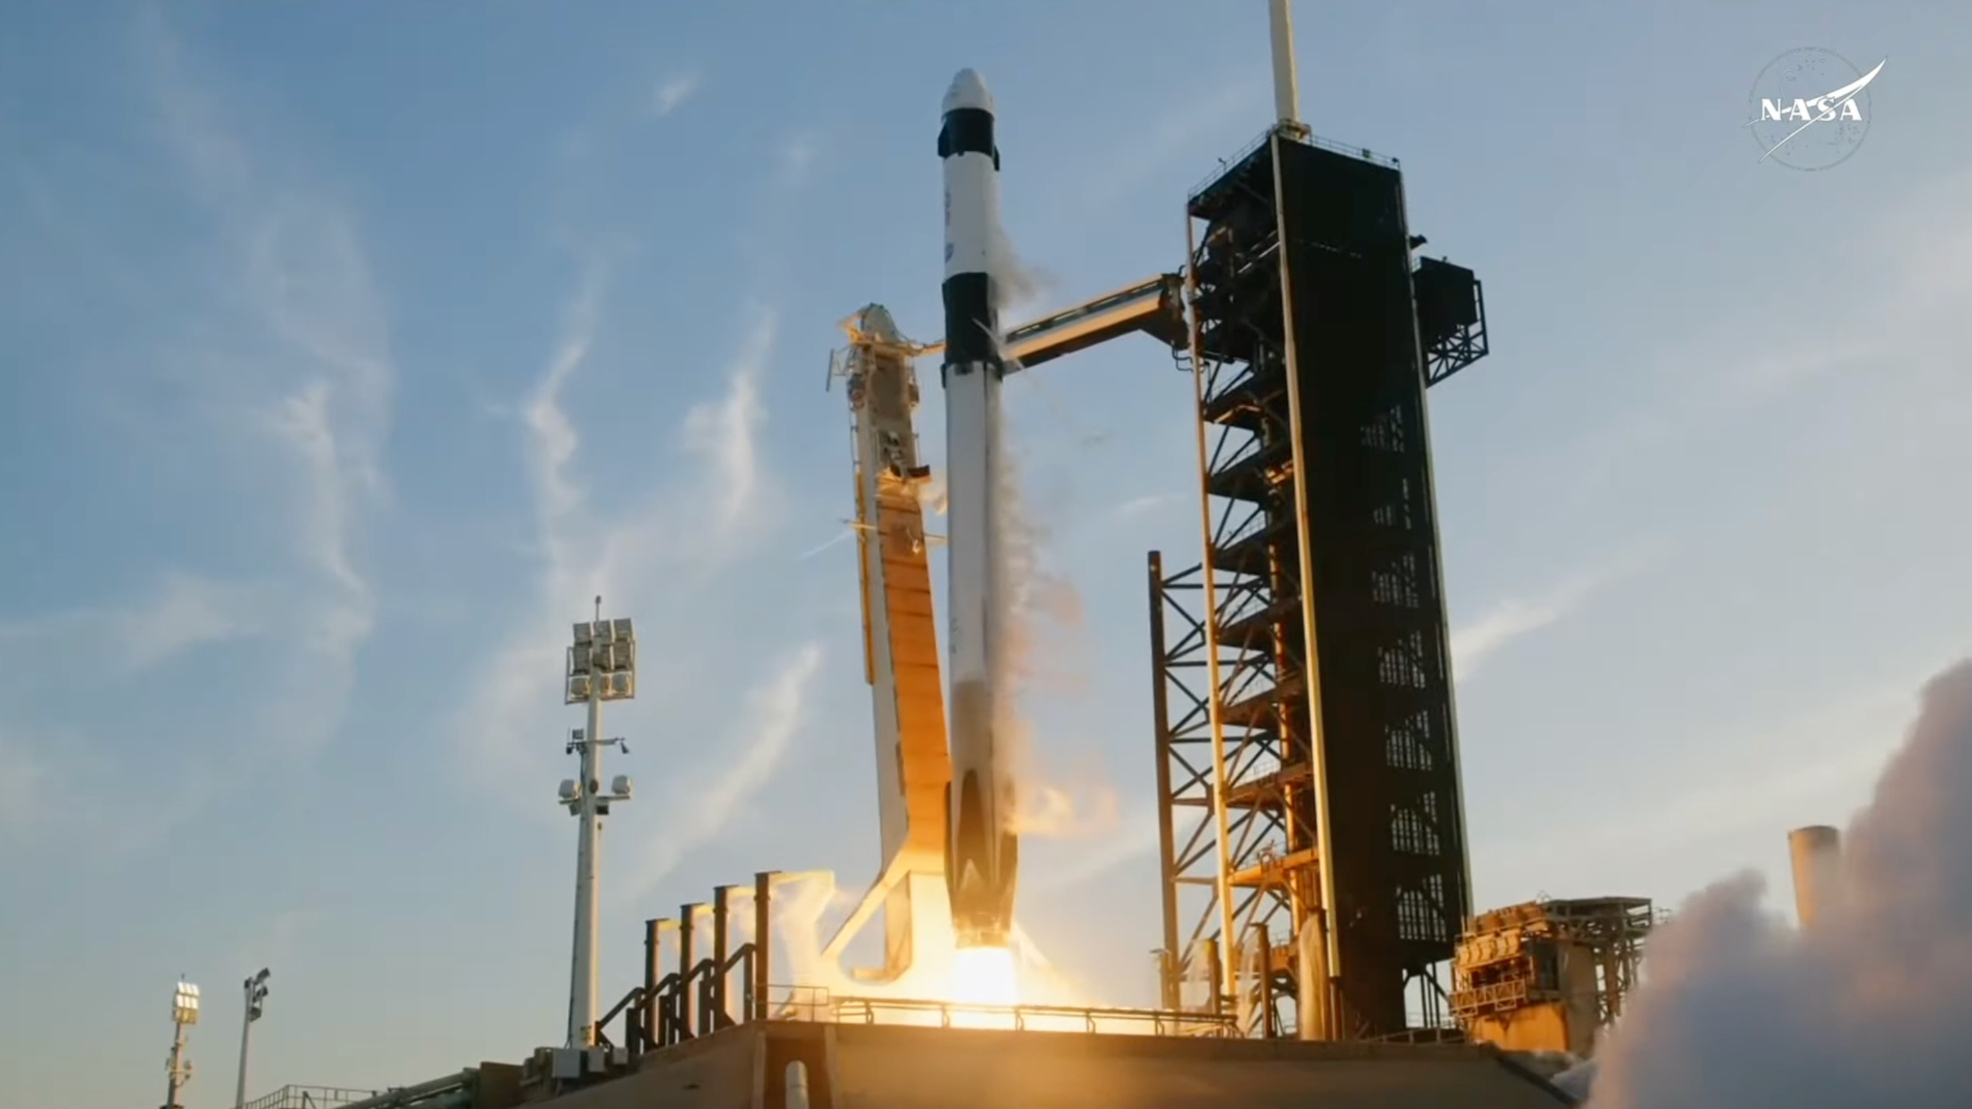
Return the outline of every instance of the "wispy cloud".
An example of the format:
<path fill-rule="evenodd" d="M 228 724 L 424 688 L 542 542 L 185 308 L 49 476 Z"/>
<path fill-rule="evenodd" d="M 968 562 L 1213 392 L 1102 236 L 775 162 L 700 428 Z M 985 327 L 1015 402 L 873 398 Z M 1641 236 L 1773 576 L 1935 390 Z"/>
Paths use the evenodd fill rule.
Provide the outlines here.
<path fill-rule="evenodd" d="M 700 88 L 701 80 L 697 73 L 682 73 L 667 77 L 658 84 L 653 94 L 652 109 L 658 117 L 666 117 L 677 111 L 693 98 Z"/>
<path fill-rule="evenodd" d="M 1113 822 L 1114 830 L 1081 846 L 1072 853 L 1062 852 L 1059 857 L 1067 861 L 1061 866 L 1038 866 L 1031 892 L 1043 895 L 1072 889 L 1158 851 L 1158 819 L 1154 809 L 1144 809 L 1123 816 Z M 1030 856 L 1043 857 L 1037 852 L 1028 852 Z"/>
<path fill-rule="evenodd" d="M 821 660 L 820 646 L 811 643 L 798 650 L 770 681 L 752 691 L 742 731 L 718 746 L 727 751 L 742 743 L 737 758 L 723 758 L 714 765 L 724 771 L 715 775 L 693 775 L 681 780 L 662 804 L 663 815 L 647 840 L 649 847 L 625 887 L 629 896 L 642 896 L 671 874 L 686 857 L 724 831 L 746 803 L 766 785 L 787 754 L 803 722 L 809 690 Z"/>
<path fill-rule="evenodd" d="M 267 129 L 242 125 L 243 96 L 223 92 L 224 75 L 187 53 L 159 8 L 148 7 L 136 19 L 131 40 L 151 115 L 138 120 L 162 162 L 146 169 L 210 228 L 170 258 L 170 293 L 127 275 L 146 273 L 158 260 L 107 236 L 91 242 L 105 286 L 162 310 L 159 325 L 139 309 L 123 313 L 150 360 L 134 363 L 135 378 L 117 381 L 123 390 L 163 380 L 182 401 L 142 415 L 208 450 L 182 465 L 225 467 L 228 480 L 243 463 L 271 479 L 272 495 L 251 494 L 223 509 L 249 545 L 270 542 L 277 553 L 244 578 L 190 566 L 159 573 L 147 594 L 123 604 L 96 597 L 0 630 L 8 670 L 46 668 L 45 651 L 21 650 L 22 635 L 49 629 L 97 634 L 105 681 L 173 663 L 191 650 L 283 631 L 253 663 L 262 672 L 220 716 L 228 723 L 173 727 L 181 718 L 167 712 L 157 721 L 174 750 L 175 779 L 130 781 L 117 760 L 87 765 L 107 825 L 97 829 L 111 844 L 140 848 L 201 808 L 212 795 L 268 768 L 266 760 L 315 748 L 338 733 L 359 650 L 375 620 L 375 589 L 364 569 L 363 538 L 366 519 L 388 494 L 382 466 L 394 379 L 386 319 L 351 212 L 322 189 L 310 160 Z M 89 748 L 107 738 L 83 735 L 28 763 L 12 757 L 10 781 L 78 778 Z M 126 789 L 169 800 L 135 809 L 108 801 Z M 33 723 L 31 709 L 11 703 L 12 722 L 16 728 Z"/>
<path fill-rule="evenodd" d="M 1119 196 L 1145 186 L 1201 153 L 1229 155 L 1234 151 L 1224 146 L 1230 134 L 1235 145 L 1252 136 L 1239 134 L 1240 121 L 1256 119 L 1266 103 L 1268 85 L 1248 70 L 1202 83 L 1203 93 L 1188 92 L 1144 128 L 1134 130 L 1129 139 L 1103 151 L 1091 164 L 1102 167 L 1100 172 L 1082 175 L 1079 200 L 1089 209 L 1113 203 Z"/>
<path fill-rule="evenodd" d="M 813 558 L 828 550 L 851 540 L 856 535 L 855 524 L 845 520 L 845 526 L 829 538 L 806 549 L 796 556 L 796 561 L 805 561 Z"/>
<path fill-rule="evenodd" d="M 297 956 L 304 955 L 306 949 L 302 942 L 319 919 L 319 914 L 312 909 L 293 908 L 274 912 L 246 922 L 246 933 L 234 947 L 229 964 L 250 973 L 252 968 L 268 967 L 276 969 L 293 966 Z"/>
<path fill-rule="evenodd" d="M 45 793 L 51 783 L 49 774 L 30 748 L 9 735 L 0 732 L 0 829 L 14 833 L 37 823 L 48 810 Z"/>
<path fill-rule="evenodd" d="M 756 436 L 765 419 L 757 383 L 774 351 L 778 322 L 774 313 L 762 310 L 731 369 L 727 394 L 719 402 L 698 404 L 688 412 L 684 428 L 686 446 L 706 460 L 722 483 L 713 491 L 719 502 L 718 526 L 722 533 L 731 533 L 753 507 L 760 481 Z"/>
<path fill-rule="evenodd" d="M 632 281 L 636 248 L 603 211 L 584 206 L 560 237 L 575 244 L 580 269 L 538 379 L 515 408 L 533 501 L 535 578 L 515 607 L 509 628 L 475 673 L 452 728 L 489 794 L 549 822 L 557 817 L 543 790 L 566 768 L 557 735 L 572 722 L 558 689 L 569 622 L 587 617 L 592 599 L 601 595 L 607 615 L 630 617 L 640 630 L 637 700 L 612 711 L 639 754 L 611 765 L 633 774 L 640 766 L 646 725 L 661 708 L 664 731 L 708 735 L 710 742 L 665 754 L 665 779 L 693 783 L 691 796 L 651 805 L 648 821 L 634 815 L 613 829 L 613 854 L 627 873 L 654 882 L 673 866 L 681 845 L 715 837 L 727 816 L 770 779 L 787 751 L 820 650 L 799 648 L 779 667 L 760 674 L 736 611 L 761 584 L 787 574 L 787 546 L 776 542 L 785 517 L 784 483 L 772 467 L 767 386 L 780 348 L 780 316 L 771 303 L 747 304 L 724 366 L 709 374 L 682 374 L 673 380 L 704 383 L 700 396 L 682 389 L 687 404 L 627 441 L 601 442 L 597 418 L 620 372 L 649 373 L 643 354 L 619 353 L 612 345 L 612 294 Z M 822 148 L 816 132 L 797 129 L 771 154 L 758 182 L 763 224 L 784 213 Z M 658 115 L 679 111 L 701 87 L 698 74 L 680 72 L 654 86 L 652 110 Z M 763 278 L 780 265 L 775 238 L 743 231 L 740 255 L 752 253 Z M 584 194 L 604 165 L 571 163 L 570 194 Z M 581 129 L 597 138 L 625 124 L 600 119 Z M 729 707 L 738 701 L 756 706 L 737 730 Z M 737 683 L 705 698 L 706 682 Z M 661 818 L 690 809 L 684 825 Z"/>
<path fill-rule="evenodd" d="M 119 638 L 132 665 L 142 668 L 155 665 L 184 650 L 207 644 L 254 636 L 262 630 L 258 590 L 238 583 L 220 582 L 184 574 L 169 575 L 155 604 L 124 614 Z"/>
<path fill-rule="evenodd" d="M 350 212 L 315 186 L 293 157 L 269 159 L 242 137 L 229 118 L 228 104 L 204 81 L 159 15 L 142 20 L 142 47 L 151 69 L 163 137 L 198 202 L 217 218 L 223 234 L 212 344 L 181 355 L 207 385 L 209 410 L 232 418 L 227 425 L 252 429 L 288 461 L 294 484 L 286 512 L 298 576 L 270 595 L 278 610 L 266 616 L 307 632 L 292 641 L 301 653 L 281 691 L 277 734 L 306 749 L 335 735 L 354 674 L 355 653 L 374 627 L 376 604 L 373 586 L 360 567 L 364 521 L 387 492 L 382 456 L 389 426 L 394 374 L 385 312 Z"/>
<path fill-rule="evenodd" d="M 774 354 L 777 323 L 773 311 L 758 308 L 723 376 L 721 392 L 690 407 L 674 427 L 672 447 L 684 461 L 661 459 L 649 488 L 616 489 L 614 500 L 631 506 L 616 512 L 588 496 L 580 422 L 566 407 L 582 382 L 607 368 L 597 364 L 609 282 L 601 262 L 591 259 L 567 308 L 543 376 L 521 408 L 535 513 L 540 572 L 536 587 L 504 641 L 486 663 L 454 729 L 492 789 L 514 804 L 543 812 L 538 783 L 551 780 L 555 747 L 542 739 L 558 732 L 561 653 L 569 622 L 586 617 L 590 598 L 603 595 L 608 612 L 633 617 L 644 628 L 699 626 L 718 618 L 704 607 L 729 579 L 744 578 L 742 563 L 759 531 L 777 518 L 780 497 L 761 460 L 758 433 L 766 419 L 758 384 Z M 660 682 L 670 659 L 692 662 L 692 651 L 679 641 L 650 637 L 639 648 L 646 696 L 663 696 Z"/>
<path fill-rule="evenodd" d="M 1167 492 L 1133 497 L 1118 504 L 1111 510 L 1109 515 L 1113 521 L 1122 521 L 1137 518 L 1157 511 L 1182 500 L 1186 494 L 1174 492 Z"/>
<path fill-rule="evenodd" d="M 797 185 L 805 181 L 819 157 L 821 150 L 821 135 L 813 130 L 803 130 L 790 135 L 783 140 L 779 150 L 785 185 Z"/>
<path fill-rule="evenodd" d="M 1727 314 L 1709 331 L 1659 353 L 1646 368 L 1665 400 L 1629 409 L 1602 426 L 1590 425 L 1569 447 L 1566 467 L 1583 496 L 1600 495 L 1598 487 L 1640 459 L 1656 460 L 1679 450 L 1681 443 L 1786 395 L 1828 383 L 1842 375 L 1870 374 L 1875 393 L 1897 388 L 1928 399 L 1916 403 L 1929 411 L 1961 394 L 1936 391 L 1956 384 L 1962 363 L 1951 340 L 1972 287 L 1972 183 L 1971 168 L 1903 194 L 1863 222 L 1847 253 L 1843 282 L 1852 295 L 1833 298 L 1803 316 L 1790 309 L 1765 314 L 1768 327 L 1748 333 L 1744 309 Z"/>
<path fill-rule="evenodd" d="M 553 537 L 561 520 L 581 506 L 582 492 L 573 482 L 568 471 L 580 441 L 562 405 L 563 392 L 569 380 L 587 356 L 595 335 L 602 301 L 607 288 L 607 271 L 603 264 L 592 260 L 584 269 L 579 290 L 566 308 L 561 335 L 546 372 L 523 409 L 528 434 L 527 445 L 544 534 Z"/>
<path fill-rule="evenodd" d="M 118 607 L 74 608 L 0 624 L 0 658 L 17 667 L 33 667 L 35 655 L 49 643 L 89 641 L 110 652 L 109 658 L 127 671 L 141 671 L 169 662 L 181 654 L 208 645 L 257 636 L 265 630 L 264 614 L 274 605 L 266 588 L 258 584 L 218 580 L 181 571 L 166 571 L 149 597 Z"/>
<path fill-rule="evenodd" d="M 1525 598 L 1510 597 L 1497 603 L 1474 623 L 1454 627 L 1449 638 L 1456 679 L 1469 680 L 1487 660 L 1515 641 L 1562 621 L 1597 592 L 1620 580 L 1639 573 L 1665 556 L 1668 548 L 1659 542 L 1640 545 L 1609 562 L 1570 576 L 1539 594 Z"/>
<path fill-rule="evenodd" d="M 761 533 L 779 520 L 779 491 L 761 456 L 760 431 L 767 419 L 759 385 L 774 353 L 778 323 L 772 311 L 758 309 L 725 373 L 722 392 L 690 407 L 676 426 L 674 448 L 687 461 L 662 460 L 659 482 L 620 514 L 609 515 L 587 497 L 580 471 L 583 443 L 578 420 L 563 407 L 572 384 L 604 368 L 592 363 L 602 319 L 602 280 L 591 275 L 572 300 L 548 368 L 524 410 L 542 562 L 535 598 L 487 664 L 456 730 L 493 792 L 517 807 L 552 818 L 541 785 L 553 779 L 557 746 L 546 741 L 566 722 L 556 687 L 568 622 L 585 616 L 589 597 L 603 595 L 609 613 L 632 616 L 644 630 L 640 645 L 641 701 L 667 699 L 666 681 L 691 670 L 708 647 L 706 636 L 675 637 L 664 629 L 719 627 L 728 616 L 718 599 L 752 579 Z M 627 888 L 640 893 L 665 878 L 692 849 L 716 837 L 779 768 L 796 733 L 822 652 L 810 643 L 746 692 L 722 692 L 719 698 L 744 697 L 750 709 L 732 731 L 716 712 L 694 728 L 717 735 L 704 760 L 672 760 L 665 778 L 683 784 L 655 805 L 654 819 L 625 825 Z M 686 714 L 666 712 L 674 724 Z"/>

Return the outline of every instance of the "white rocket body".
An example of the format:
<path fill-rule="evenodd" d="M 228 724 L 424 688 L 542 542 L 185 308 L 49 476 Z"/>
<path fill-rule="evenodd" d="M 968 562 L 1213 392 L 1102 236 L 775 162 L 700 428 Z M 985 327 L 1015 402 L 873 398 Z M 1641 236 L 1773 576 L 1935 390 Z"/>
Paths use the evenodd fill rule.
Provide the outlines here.
<path fill-rule="evenodd" d="M 943 163 L 945 226 L 945 362 L 943 368 L 947 426 L 947 478 L 951 785 L 947 809 L 947 884 L 959 946 L 1004 946 L 1010 938 L 1017 865 L 1017 841 L 1012 831 L 1014 788 L 997 736 L 1006 689 L 1001 621 L 1006 599 L 1002 595 L 996 478 L 999 469 L 1001 356 L 992 269 L 999 232 L 998 158 L 992 100 L 979 76 L 970 69 L 959 72 L 944 100 L 939 150 Z"/>

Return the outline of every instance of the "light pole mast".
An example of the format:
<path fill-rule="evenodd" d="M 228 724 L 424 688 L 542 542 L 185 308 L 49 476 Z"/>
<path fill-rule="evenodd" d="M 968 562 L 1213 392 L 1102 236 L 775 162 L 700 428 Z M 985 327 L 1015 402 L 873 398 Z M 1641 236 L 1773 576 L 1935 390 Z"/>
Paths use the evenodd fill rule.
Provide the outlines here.
<path fill-rule="evenodd" d="M 601 749 L 614 744 L 628 753 L 622 739 L 602 739 L 602 702 L 631 699 L 635 689 L 635 637 L 630 619 L 603 620 L 600 597 L 595 598 L 595 619 L 574 625 L 573 644 L 569 650 L 564 703 L 587 705 L 587 728 L 574 732 L 565 750 L 579 755 L 580 778 L 562 781 L 558 799 L 579 821 L 570 996 L 566 1045 L 571 1048 L 593 1047 L 598 993 L 598 888 L 602 823 L 611 803 L 630 799 L 633 787 L 628 776 L 616 776 L 607 795 L 602 792 Z"/>
<path fill-rule="evenodd" d="M 244 1105 L 248 1067 L 251 1025 L 261 1017 L 268 990 L 266 984 L 271 972 L 264 968 L 244 980 L 243 987 L 245 1005 L 240 1046 L 236 1090 L 235 1109 Z"/>
<path fill-rule="evenodd" d="M 181 979 L 174 990 L 173 1013 L 174 1035 L 172 1050 L 167 1062 L 168 1074 L 167 1099 L 162 1109 L 183 1109 L 179 1104 L 179 1094 L 192 1076 L 192 1065 L 185 1055 L 188 1028 L 198 1022 L 200 996 L 198 987 Z"/>

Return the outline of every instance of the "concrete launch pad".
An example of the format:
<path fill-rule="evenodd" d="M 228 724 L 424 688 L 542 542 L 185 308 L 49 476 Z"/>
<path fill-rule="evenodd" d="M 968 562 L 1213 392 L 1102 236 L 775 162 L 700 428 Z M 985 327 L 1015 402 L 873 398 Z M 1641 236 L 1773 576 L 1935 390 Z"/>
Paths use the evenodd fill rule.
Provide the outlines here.
<path fill-rule="evenodd" d="M 774 1021 L 737 1026 L 642 1058 L 635 1073 L 562 1095 L 548 1103 L 557 1109 L 787 1109 L 804 1104 L 798 1091 L 789 1099 L 790 1063 L 804 1064 L 807 1109 L 890 1109 L 934 1105 L 947 1109 L 1212 1109 L 1305 1109 L 1543 1109 L 1574 1104 L 1568 1097 L 1487 1047 L 1197 1038 Z"/>

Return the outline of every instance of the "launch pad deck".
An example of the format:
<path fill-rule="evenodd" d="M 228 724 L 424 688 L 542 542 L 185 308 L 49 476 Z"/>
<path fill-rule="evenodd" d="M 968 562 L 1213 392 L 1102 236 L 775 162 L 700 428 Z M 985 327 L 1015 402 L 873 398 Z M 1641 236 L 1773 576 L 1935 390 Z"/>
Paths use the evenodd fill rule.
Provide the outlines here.
<path fill-rule="evenodd" d="M 642 1057 L 632 1073 L 563 1094 L 547 1103 L 557 1109 L 782 1109 L 802 1102 L 788 1097 L 789 1064 L 800 1062 L 805 1070 L 807 1109 L 891 1109 L 935 1105 L 945 1109 L 1156 1109 L 1160 1107 L 1266 1109 L 1321 1105 L 1328 1109 L 1540 1109 L 1573 1104 L 1566 1096 L 1485 1046 L 1414 1045 L 1201 1038 L 771 1021 L 741 1025 Z"/>

